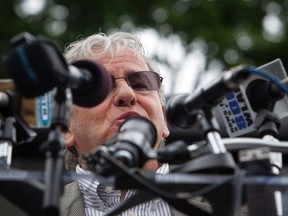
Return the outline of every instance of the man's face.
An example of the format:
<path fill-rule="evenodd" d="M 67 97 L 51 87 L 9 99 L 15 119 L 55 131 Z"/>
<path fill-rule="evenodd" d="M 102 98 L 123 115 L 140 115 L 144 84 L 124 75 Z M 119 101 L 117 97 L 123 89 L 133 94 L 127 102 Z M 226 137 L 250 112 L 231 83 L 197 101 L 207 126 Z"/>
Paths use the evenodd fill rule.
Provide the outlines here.
<path fill-rule="evenodd" d="M 157 148 L 162 137 L 166 138 L 169 134 L 169 131 L 166 125 L 165 110 L 157 91 L 135 92 L 130 88 L 124 79 L 116 79 L 116 87 L 101 104 L 91 108 L 85 108 L 74 105 L 71 118 L 69 124 L 69 129 L 65 136 L 66 145 L 69 147 L 75 146 L 79 154 L 88 153 L 96 147 L 105 143 L 117 134 L 119 127 L 129 116 L 140 115 L 149 119 L 156 127 L 158 139 L 155 148 Z M 121 53 L 112 59 L 108 55 L 96 60 L 101 64 L 104 65 L 108 72 L 115 77 L 125 77 L 132 72 L 145 71 L 149 70 L 143 59 L 138 58 L 130 51 L 126 50 Z"/>

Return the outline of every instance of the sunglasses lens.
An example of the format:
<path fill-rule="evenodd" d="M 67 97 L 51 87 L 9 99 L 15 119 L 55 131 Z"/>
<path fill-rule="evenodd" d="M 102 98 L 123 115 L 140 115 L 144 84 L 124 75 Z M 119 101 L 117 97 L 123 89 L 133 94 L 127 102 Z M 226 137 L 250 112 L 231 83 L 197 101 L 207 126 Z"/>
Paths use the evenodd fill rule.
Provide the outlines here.
<path fill-rule="evenodd" d="M 148 91 L 159 90 L 160 86 L 161 83 L 159 74 L 158 74 L 154 72 L 146 71 L 142 71 L 140 72 L 136 72 L 128 75 L 127 78 L 132 89 L 136 91 Z"/>

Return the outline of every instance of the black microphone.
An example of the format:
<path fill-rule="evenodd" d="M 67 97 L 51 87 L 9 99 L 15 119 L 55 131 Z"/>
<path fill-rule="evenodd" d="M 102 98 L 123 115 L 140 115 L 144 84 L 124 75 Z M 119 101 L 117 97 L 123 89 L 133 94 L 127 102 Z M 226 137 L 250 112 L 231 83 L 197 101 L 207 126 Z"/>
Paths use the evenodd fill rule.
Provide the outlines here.
<path fill-rule="evenodd" d="M 166 110 L 168 123 L 171 125 L 182 128 L 188 128 L 192 126 L 197 121 L 200 108 L 201 109 L 209 109 L 217 105 L 224 97 L 227 93 L 237 88 L 239 82 L 243 79 L 247 78 L 249 74 L 247 72 L 243 66 L 241 66 L 226 72 L 221 76 L 208 85 L 204 87 L 198 89 L 195 93 L 191 94 L 182 94 L 176 95 L 172 97 L 167 101 Z"/>
<path fill-rule="evenodd" d="M 130 168 L 137 167 L 142 167 L 147 160 L 152 159 L 157 159 L 157 154 L 152 149 L 156 142 L 157 138 L 157 134 L 155 126 L 147 119 L 141 116 L 134 116 L 125 120 L 119 128 L 119 132 L 113 138 L 103 145 L 99 146 L 91 153 L 82 157 L 86 162 L 89 169 L 99 174 L 106 176 L 113 175 L 120 171 L 109 161 L 112 159 L 125 165 Z M 107 158 L 110 158 L 108 162 Z"/>
<path fill-rule="evenodd" d="M 216 116 L 221 127 L 224 128 L 223 133 L 227 133 L 228 137 L 234 137 L 247 136 L 249 137 L 254 136 L 259 137 L 259 130 L 255 127 L 256 119 L 262 109 L 269 110 L 279 117 L 282 126 L 279 129 L 281 139 L 286 139 L 287 123 L 286 125 L 288 113 L 287 110 L 288 101 L 287 97 L 278 86 L 265 77 L 253 73 L 251 76 L 240 84 L 239 88 L 228 93 L 215 109 L 214 115 Z M 287 76 L 281 60 L 277 59 L 257 68 L 256 70 L 262 70 L 276 77 L 281 81 L 284 86 L 287 82 Z"/>
<path fill-rule="evenodd" d="M 107 96 L 111 92 L 112 86 L 112 82 L 111 77 L 102 64 L 97 64 L 93 62 L 85 60 L 80 60 L 82 61 L 77 61 L 73 63 L 73 64 L 69 66 L 70 75 L 69 86 L 71 87 L 73 96 L 73 103 L 80 106 L 85 107 L 92 107 L 97 105 L 101 103 Z"/>
<path fill-rule="evenodd" d="M 259 137 L 259 133 L 255 127 L 255 117 L 259 112 L 259 108 L 263 107 L 263 105 L 269 108 L 271 102 L 275 101 L 274 113 L 279 116 L 281 125 L 279 129 L 279 140 L 287 140 L 288 136 L 287 132 L 288 128 L 287 120 L 288 116 L 287 105 L 288 107 L 288 96 L 283 94 L 283 90 L 266 78 L 252 73 L 250 76 L 239 84 L 239 88 L 227 93 L 221 101 L 213 109 L 213 116 L 219 125 L 218 129 L 222 137 Z M 196 115 L 198 111 L 194 110 L 195 115 L 191 115 L 183 114 L 187 111 L 170 112 L 172 116 L 168 120 L 174 117 L 178 122 L 178 126 L 182 116 L 183 123 L 183 127 L 180 128 L 173 123 L 173 121 L 168 121 L 168 125 L 170 130 L 170 134 L 166 141 L 169 143 L 180 139 L 188 142 L 189 143 L 202 140 L 203 136 L 199 132 L 199 128 L 195 124 L 192 129 L 187 127 L 197 120 Z M 287 74 L 285 69 L 280 59 L 276 59 L 257 68 L 269 72 L 280 80 L 283 85 L 288 85 Z M 189 96 L 189 94 L 179 94 L 166 99 L 169 104 L 172 101 L 183 100 Z M 180 103 L 179 107 L 184 109 Z"/>
<path fill-rule="evenodd" d="M 143 117 L 139 116 L 134 116 L 125 120 L 119 129 L 119 133 L 116 136 L 116 141 L 114 145 L 110 149 L 113 153 L 113 157 L 122 162 L 129 167 L 142 167 L 145 162 L 146 162 L 148 158 L 156 156 L 156 154 L 151 156 L 153 146 L 154 146 L 157 139 L 157 134 L 155 126 L 147 119 Z"/>
<path fill-rule="evenodd" d="M 30 38 L 26 40 L 22 38 L 28 36 L 26 35 L 21 36 L 16 36 L 13 41 L 15 48 L 5 60 L 5 66 L 11 76 L 14 80 L 18 91 L 25 97 L 30 98 L 40 96 L 56 87 L 65 86 L 71 88 L 73 95 L 73 103 L 74 103 L 80 106 L 89 107 L 95 106 L 102 102 L 104 98 L 108 95 L 112 87 L 111 77 L 105 69 L 104 67 L 91 61 L 85 60 L 75 62 L 71 65 L 68 65 L 62 54 L 58 50 L 55 44 L 50 40 L 43 38 Z"/>

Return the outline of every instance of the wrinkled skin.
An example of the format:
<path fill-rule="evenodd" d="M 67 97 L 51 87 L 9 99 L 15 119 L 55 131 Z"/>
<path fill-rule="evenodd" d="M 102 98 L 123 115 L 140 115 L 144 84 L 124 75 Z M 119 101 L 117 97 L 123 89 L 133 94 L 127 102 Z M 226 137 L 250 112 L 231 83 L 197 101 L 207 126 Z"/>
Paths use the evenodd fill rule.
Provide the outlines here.
<path fill-rule="evenodd" d="M 135 115 L 140 115 L 147 118 L 156 126 L 157 134 L 157 141 L 154 148 L 157 149 L 162 138 L 165 138 L 170 134 L 166 124 L 165 109 L 160 99 L 158 91 L 138 92 L 134 92 L 128 85 L 124 79 L 118 79 L 116 82 L 116 87 L 100 105 L 90 108 L 85 108 L 74 105 L 69 125 L 69 130 L 64 133 L 65 141 L 67 147 L 71 147 L 74 146 L 77 150 L 79 155 L 90 152 L 96 147 L 103 144 L 116 135 L 121 124 L 127 117 Z M 104 65 L 109 73 L 116 77 L 124 77 L 131 72 L 144 71 L 149 70 L 144 60 L 140 59 L 130 51 L 126 50 L 121 53 L 112 59 L 110 56 L 104 56 L 96 61 Z M 145 164 L 144 169 L 152 170 L 156 170 L 159 166 L 157 161 L 150 161 Z M 91 60 L 95 60 L 97 59 L 89 58 Z"/>

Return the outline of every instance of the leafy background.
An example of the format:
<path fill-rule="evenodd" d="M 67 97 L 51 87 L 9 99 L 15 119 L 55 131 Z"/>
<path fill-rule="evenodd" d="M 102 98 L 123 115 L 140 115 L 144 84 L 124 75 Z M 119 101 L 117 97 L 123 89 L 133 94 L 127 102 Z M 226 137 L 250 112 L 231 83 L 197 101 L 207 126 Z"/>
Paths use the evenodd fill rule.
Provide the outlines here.
<path fill-rule="evenodd" d="M 169 77 L 178 77 L 181 70 L 185 73 L 192 73 L 189 69 L 189 63 L 185 69 L 181 68 L 191 52 L 198 50 L 202 57 L 201 65 L 194 74 L 199 77 L 193 85 L 197 85 L 206 78 L 202 74 L 217 73 L 240 64 L 247 64 L 259 66 L 278 58 L 282 60 L 285 68 L 288 64 L 286 53 L 288 45 L 286 29 L 287 25 L 288 0 L 161 0 L 156 1 L 148 0 L 142 1 L 123 0 L 103 1 L 87 0 L 83 1 L 73 0 L 5 0 L 0 2 L 0 54 L 3 59 L 11 50 L 10 38 L 22 32 L 26 31 L 34 35 L 41 35 L 54 40 L 62 52 L 67 44 L 79 38 L 84 37 L 99 31 L 107 33 L 117 30 L 133 32 L 137 31 L 150 30 L 156 35 L 159 42 L 165 42 L 160 51 L 155 43 L 152 54 L 166 70 Z M 181 55 L 177 56 L 176 52 L 171 51 L 169 47 L 176 43 L 181 46 Z M 175 83 L 178 79 L 170 79 L 169 93 L 175 92 Z M 9 77 L 1 61 L 0 78 Z M 191 67 L 195 64 L 191 60 Z"/>
<path fill-rule="evenodd" d="M 84 37 L 99 31 L 107 33 L 117 30 L 140 33 L 143 37 L 147 35 L 146 32 L 153 35 L 156 41 L 148 43 L 151 54 L 156 58 L 170 80 L 168 91 L 171 95 L 177 91 L 177 83 L 183 86 L 191 85 L 190 89 L 204 82 L 210 73 L 216 75 L 232 67 L 242 64 L 247 64 L 259 66 L 278 58 L 282 60 L 284 67 L 288 67 L 287 51 L 288 43 L 287 36 L 288 0 L 156 0 L 40 0 L 0 0 L 0 54 L 1 58 L 0 67 L 0 78 L 6 78 L 10 76 L 4 68 L 3 61 L 12 48 L 9 42 L 11 38 L 25 31 L 35 35 L 45 36 L 55 41 L 62 52 L 66 45 L 79 38 Z M 186 75 L 194 76 L 193 84 L 185 82 Z M 19 166 L 25 164 L 29 167 L 35 166 L 35 161 L 23 163 L 21 159 Z M 185 77 L 181 81 L 180 77 Z"/>

